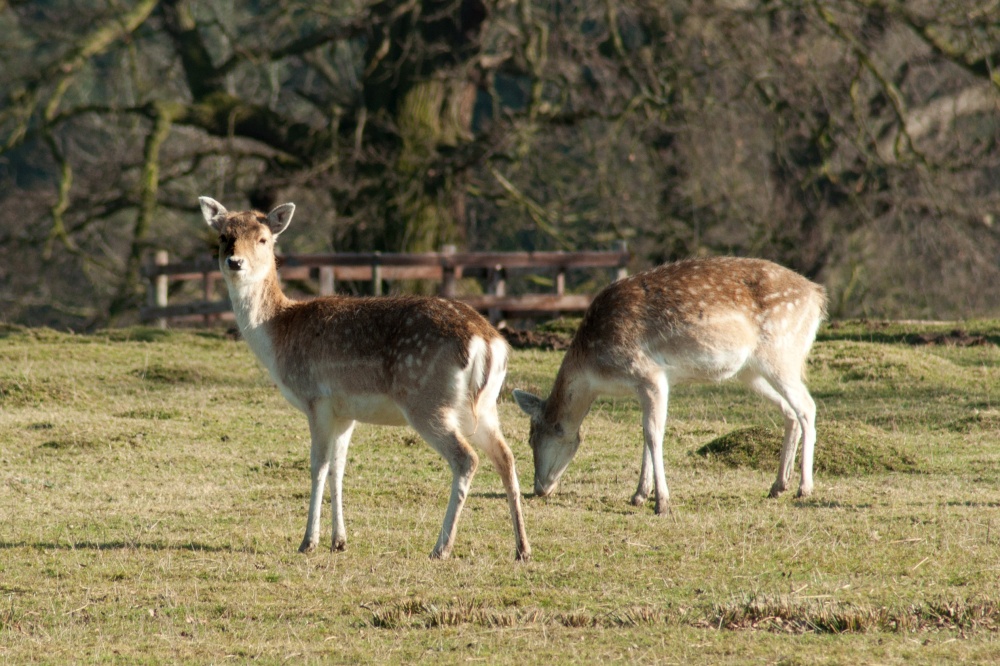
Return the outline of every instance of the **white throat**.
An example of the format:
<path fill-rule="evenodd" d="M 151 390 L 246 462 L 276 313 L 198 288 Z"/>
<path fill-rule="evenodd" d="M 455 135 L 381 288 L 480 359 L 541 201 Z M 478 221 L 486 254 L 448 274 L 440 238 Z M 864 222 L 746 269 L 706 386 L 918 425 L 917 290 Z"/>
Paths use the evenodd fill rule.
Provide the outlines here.
<path fill-rule="evenodd" d="M 266 368 L 273 379 L 277 380 L 274 349 L 267 331 L 267 324 L 274 311 L 274 304 L 268 302 L 268 291 L 265 280 L 240 280 L 226 279 L 229 294 L 237 324 L 242 336 L 253 352 Z"/>

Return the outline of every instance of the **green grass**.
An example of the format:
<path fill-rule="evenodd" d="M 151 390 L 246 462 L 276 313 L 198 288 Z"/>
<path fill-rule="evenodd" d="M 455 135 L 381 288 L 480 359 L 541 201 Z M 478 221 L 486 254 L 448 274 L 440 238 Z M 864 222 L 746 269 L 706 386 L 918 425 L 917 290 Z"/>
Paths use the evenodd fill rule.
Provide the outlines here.
<path fill-rule="evenodd" d="M 242 344 L 219 333 L 132 329 L 85 336 L 0 327 L 0 662 L 113 662 L 130 663 L 260 661 L 506 663 L 760 663 L 813 664 L 994 662 L 1000 658 L 1000 350 L 995 346 L 912 346 L 924 327 L 855 323 L 823 329 L 810 362 L 809 383 L 819 407 L 816 492 L 810 499 L 765 498 L 776 470 L 781 414 L 736 385 L 679 387 L 673 392 L 665 453 L 672 511 L 662 518 L 629 504 L 640 464 L 641 429 L 635 400 L 600 400 L 584 424 L 584 443 L 553 498 L 526 497 L 525 515 L 534 558 L 527 565 L 513 562 L 513 539 L 500 480 L 484 459 L 463 514 L 452 560 L 429 561 L 447 502 L 450 476 L 443 461 L 408 429 L 357 427 L 344 485 L 348 551 L 329 553 L 329 507 L 324 507 L 322 550 L 309 556 L 298 555 L 309 495 L 306 419 L 286 404 Z M 528 350 L 514 352 L 507 384 L 546 393 L 562 355 Z M 500 405 L 504 429 L 517 458 L 522 488 L 532 487 L 527 424 L 507 394 Z M 965 322 L 962 329 L 1000 341 L 998 322 Z"/>

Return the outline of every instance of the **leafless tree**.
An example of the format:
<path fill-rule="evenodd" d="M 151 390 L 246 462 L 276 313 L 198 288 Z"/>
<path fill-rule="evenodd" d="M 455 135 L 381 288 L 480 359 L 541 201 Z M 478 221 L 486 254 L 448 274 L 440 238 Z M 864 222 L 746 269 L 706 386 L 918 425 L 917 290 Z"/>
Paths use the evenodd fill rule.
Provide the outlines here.
<path fill-rule="evenodd" d="M 501 0 L 392 0 L 315 3 L 291 0 L 247 6 L 217 0 L 13 1 L 0 6 L 4 34 L 0 91 L 0 301 L 5 319 L 76 327 L 131 321 L 142 295 L 139 267 L 151 248 L 165 247 L 181 258 L 205 251 L 179 230 L 196 222 L 195 197 L 201 193 L 262 208 L 293 198 L 308 215 L 284 249 L 426 250 L 450 241 L 474 248 L 575 248 L 629 238 L 638 266 L 689 255 L 732 253 L 774 258 L 828 284 L 837 315 L 873 314 L 946 317 L 997 312 L 1000 296 L 981 286 L 999 281 L 1000 245 L 997 232 L 998 80 L 993 68 L 1000 50 L 1000 10 L 979 0 Z"/>

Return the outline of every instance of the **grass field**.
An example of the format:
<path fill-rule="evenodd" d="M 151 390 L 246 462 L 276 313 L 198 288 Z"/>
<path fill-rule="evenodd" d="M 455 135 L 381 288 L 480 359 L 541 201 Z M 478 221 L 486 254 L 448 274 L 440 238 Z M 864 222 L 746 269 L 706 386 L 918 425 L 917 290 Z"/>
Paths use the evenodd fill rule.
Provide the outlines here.
<path fill-rule="evenodd" d="M 306 557 L 298 553 L 309 496 L 306 419 L 285 403 L 245 348 L 220 332 L 167 332 L 133 329 L 78 336 L 43 330 L 0 328 L 0 662 L 162 662 L 489 663 L 741 663 L 836 664 L 991 663 L 1000 655 L 1000 322 L 966 322 L 962 327 L 991 344 L 966 347 L 911 344 L 919 333 L 947 332 L 950 327 L 850 324 L 823 328 L 811 358 L 808 381 L 819 408 L 816 491 L 810 499 L 766 499 L 776 464 L 782 418 L 777 412 L 736 385 L 679 387 L 672 397 L 665 450 L 673 513 L 662 517 L 629 504 L 640 465 L 641 430 L 635 401 L 600 401 L 584 424 L 584 443 L 553 498 L 526 497 L 525 514 L 534 557 L 527 565 L 513 562 L 513 538 L 500 480 L 484 458 L 462 517 L 452 559 L 428 560 L 447 504 L 450 475 L 444 462 L 409 430 L 358 426 L 344 479 L 348 551 L 330 554 L 329 506 L 324 507 L 322 549 Z M 547 393 L 562 354 L 530 350 L 514 352 L 506 386 Z M 505 432 L 518 460 L 522 489 L 533 486 L 527 424 L 506 391 L 500 408 Z"/>

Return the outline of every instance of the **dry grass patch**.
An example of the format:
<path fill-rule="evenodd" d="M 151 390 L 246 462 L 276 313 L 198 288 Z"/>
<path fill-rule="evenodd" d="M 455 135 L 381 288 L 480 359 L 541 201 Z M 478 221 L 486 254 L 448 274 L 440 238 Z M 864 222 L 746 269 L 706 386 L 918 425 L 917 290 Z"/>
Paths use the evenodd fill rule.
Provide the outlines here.
<path fill-rule="evenodd" d="M 932 631 L 948 630 L 965 632 L 978 630 L 995 631 L 1000 625 L 1000 602 L 994 599 L 941 601 L 936 600 L 901 608 L 838 603 L 816 599 L 799 599 L 786 595 L 761 595 L 754 593 L 714 607 L 706 622 L 730 630 L 750 629 L 794 633 L 828 633 L 835 634 L 881 632 L 909 634 Z"/>
<path fill-rule="evenodd" d="M 693 607 L 657 606 L 646 605 L 605 611 L 578 610 L 563 612 L 547 611 L 537 607 L 499 609 L 477 601 L 441 605 L 424 601 L 412 600 L 400 603 L 362 606 L 371 614 L 370 625 L 378 629 L 423 629 L 469 625 L 484 628 L 571 628 L 610 629 L 685 625 L 693 628 L 738 631 L 748 630 L 798 634 L 865 634 L 879 632 L 907 635 L 935 631 L 996 631 L 1000 626 L 1000 602 L 994 599 L 936 600 L 904 607 L 872 606 L 790 595 L 752 593 L 743 594 L 724 603 L 700 603 Z"/>

